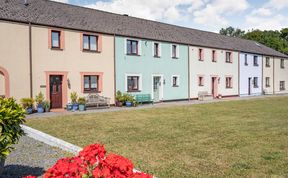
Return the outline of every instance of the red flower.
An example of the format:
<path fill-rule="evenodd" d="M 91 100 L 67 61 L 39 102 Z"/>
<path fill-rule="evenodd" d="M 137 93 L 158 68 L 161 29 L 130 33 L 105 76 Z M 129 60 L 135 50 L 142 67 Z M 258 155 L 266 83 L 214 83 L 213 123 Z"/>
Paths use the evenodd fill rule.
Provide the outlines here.
<path fill-rule="evenodd" d="M 29 176 L 25 176 L 22 178 L 36 178 L 36 176 L 28 175 Z"/>
<path fill-rule="evenodd" d="M 79 154 L 79 156 L 90 164 L 93 165 L 96 163 L 102 162 L 102 161 L 105 157 L 106 151 L 103 145 L 97 144 L 93 144 L 84 148 Z"/>

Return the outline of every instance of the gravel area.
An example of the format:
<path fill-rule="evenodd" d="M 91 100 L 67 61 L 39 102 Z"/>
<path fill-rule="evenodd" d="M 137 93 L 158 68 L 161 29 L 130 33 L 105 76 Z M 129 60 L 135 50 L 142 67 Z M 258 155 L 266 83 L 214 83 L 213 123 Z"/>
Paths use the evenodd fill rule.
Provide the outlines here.
<path fill-rule="evenodd" d="M 26 136 L 22 136 L 20 140 L 19 144 L 15 145 L 16 149 L 10 154 L 6 160 L 5 165 L 4 172 L 1 178 L 22 178 L 23 176 L 30 175 L 41 176 L 45 170 L 55 164 L 58 159 L 72 155 L 61 150 L 50 146 Z"/>

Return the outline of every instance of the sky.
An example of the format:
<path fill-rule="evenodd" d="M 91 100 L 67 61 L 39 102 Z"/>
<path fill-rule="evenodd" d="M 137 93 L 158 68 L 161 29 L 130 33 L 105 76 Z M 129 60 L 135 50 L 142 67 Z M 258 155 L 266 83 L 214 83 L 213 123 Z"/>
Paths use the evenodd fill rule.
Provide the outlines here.
<path fill-rule="evenodd" d="M 219 29 L 231 26 L 245 30 L 259 29 L 262 30 L 279 30 L 288 27 L 288 0 L 53 0 L 55 1 L 77 5 L 97 9 L 111 12 L 119 14 L 127 14 L 130 16 L 136 17 L 168 23 L 206 31 L 219 32 Z"/>

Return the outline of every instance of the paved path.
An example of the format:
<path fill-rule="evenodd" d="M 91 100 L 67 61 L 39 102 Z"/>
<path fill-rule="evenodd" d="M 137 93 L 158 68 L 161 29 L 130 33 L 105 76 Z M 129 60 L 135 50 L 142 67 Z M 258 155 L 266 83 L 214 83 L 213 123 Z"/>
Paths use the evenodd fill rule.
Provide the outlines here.
<path fill-rule="evenodd" d="M 41 176 L 45 170 L 49 168 L 56 163 L 57 160 L 64 157 L 71 156 L 67 153 L 61 150 L 47 145 L 43 143 L 26 136 L 22 136 L 19 143 L 15 146 L 16 148 L 8 157 L 5 163 L 4 173 L 1 178 L 21 178 L 26 175 L 30 175 Z"/>
<path fill-rule="evenodd" d="M 113 107 L 106 109 L 99 109 L 89 110 L 82 112 L 76 111 L 78 112 L 70 112 L 66 111 L 60 112 L 55 112 L 43 113 L 39 114 L 37 113 L 30 115 L 29 114 L 26 118 L 28 119 L 33 118 L 40 118 L 38 119 L 50 117 L 61 116 L 79 114 L 99 113 L 104 112 L 126 111 L 129 110 L 136 110 L 150 108 L 158 108 L 169 107 L 178 106 L 191 105 L 200 104 L 213 103 L 229 101 L 240 100 L 244 100 L 257 99 L 275 97 L 288 96 L 288 94 L 284 95 L 263 95 L 259 96 L 239 97 L 235 97 L 219 99 L 212 100 L 206 101 L 201 101 L 195 100 L 185 101 L 165 102 L 157 103 L 153 105 L 152 104 L 148 104 L 140 105 L 137 107 L 133 107 L 129 108 L 125 107 Z"/>

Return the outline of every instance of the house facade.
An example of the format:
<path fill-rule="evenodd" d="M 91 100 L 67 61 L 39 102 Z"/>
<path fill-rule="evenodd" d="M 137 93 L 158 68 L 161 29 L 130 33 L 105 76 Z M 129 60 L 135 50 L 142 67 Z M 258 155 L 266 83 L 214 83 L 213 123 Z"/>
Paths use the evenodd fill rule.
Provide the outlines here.
<path fill-rule="evenodd" d="M 103 96 L 111 98 L 111 103 L 114 103 L 114 37 L 97 33 L 92 33 L 83 31 L 79 31 L 35 25 L 31 26 L 21 24 L 1 22 L 1 29 L 2 39 L 9 37 L 6 41 L 10 43 L 17 41 L 16 46 L 13 44 L 1 43 L 1 51 L 3 58 L 1 57 L 0 68 L 1 78 L 0 82 L 6 84 L 1 86 L 0 95 L 4 95 L 7 97 L 12 96 L 18 99 L 26 97 L 34 97 L 40 92 L 45 93 L 45 98 L 51 102 L 52 108 L 60 108 L 65 107 L 70 100 L 70 93 L 75 91 L 80 96 L 86 96 L 90 93 L 98 93 Z M 17 53 L 10 51 L 14 48 L 17 49 Z M 29 32 L 31 35 L 31 41 L 29 41 Z M 11 36 L 16 39 L 11 39 Z M 31 44 L 31 49 L 28 48 Z"/>
<path fill-rule="evenodd" d="M 284 59 L 285 58 L 274 57 L 274 93 L 277 94 L 283 94 L 288 93 L 288 60 Z"/>
<path fill-rule="evenodd" d="M 215 98 L 220 97 L 238 96 L 238 52 L 227 50 L 200 47 L 190 46 L 189 49 L 190 78 L 190 98 L 194 99 L 198 97 L 199 92 L 206 92 L 210 95 L 211 94 Z"/>
<path fill-rule="evenodd" d="M 274 57 L 268 56 L 263 56 L 263 60 L 262 64 L 263 74 L 262 82 L 263 90 L 263 94 L 268 95 L 274 94 Z"/>
<path fill-rule="evenodd" d="M 246 53 L 242 53 L 241 51 L 239 59 L 239 78 L 240 96 L 261 95 L 263 94 L 262 81 L 263 77 L 262 72 L 262 55 L 256 54 Z"/>
<path fill-rule="evenodd" d="M 117 36 L 115 40 L 116 52 L 115 51 L 116 57 L 115 63 L 116 71 L 116 90 L 125 93 L 129 93 L 133 95 L 140 94 L 150 94 L 152 99 L 156 102 L 158 101 L 175 100 L 188 99 L 188 78 L 187 80 L 188 72 L 188 47 L 185 45 L 156 41 L 122 37 Z"/>

